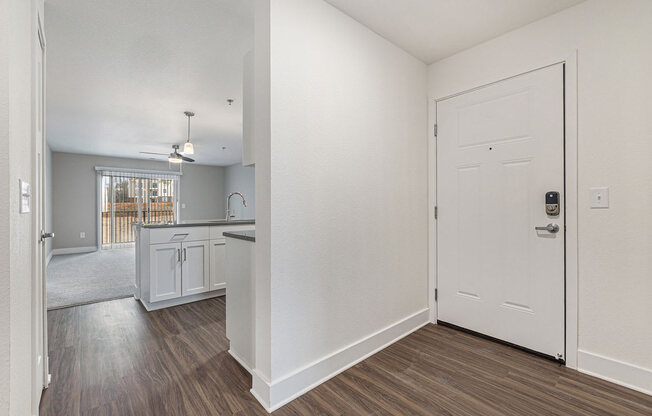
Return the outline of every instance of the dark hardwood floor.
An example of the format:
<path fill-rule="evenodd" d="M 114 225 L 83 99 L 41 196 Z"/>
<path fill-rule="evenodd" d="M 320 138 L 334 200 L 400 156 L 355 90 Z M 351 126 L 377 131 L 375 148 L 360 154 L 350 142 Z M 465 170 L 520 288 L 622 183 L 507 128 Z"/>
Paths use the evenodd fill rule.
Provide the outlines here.
<path fill-rule="evenodd" d="M 225 330 L 225 298 L 223 297 L 148 313 L 132 298 L 51 311 L 48 315 L 52 383 L 43 395 L 41 409 L 42 416 L 111 415 L 241 415 L 267 415 L 250 394 L 250 376 L 229 356 Z M 652 397 L 585 375 L 520 351 L 444 327 L 428 325 L 327 382 L 275 412 L 274 415 L 505 415 L 652 415 Z"/>

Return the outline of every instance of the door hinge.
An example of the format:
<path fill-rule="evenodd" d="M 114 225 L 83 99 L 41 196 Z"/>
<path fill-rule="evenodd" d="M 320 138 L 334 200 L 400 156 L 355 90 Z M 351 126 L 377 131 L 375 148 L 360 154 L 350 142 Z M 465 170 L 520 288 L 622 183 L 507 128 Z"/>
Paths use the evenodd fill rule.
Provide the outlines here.
<path fill-rule="evenodd" d="M 438 133 L 438 125 L 435 123 L 433 128 L 434 136 L 435 137 L 437 137 Z"/>
<path fill-rule="evenodd" d="M 435 288 L 435 301 L 439 300 L 438 299 L 438 290 L 439 289 Z"/>
<path fill-rule="evenodd" d="M 436 205 L 434 208 L 434 218 L 437 219 L 438 219 L 438 208 Z"/>

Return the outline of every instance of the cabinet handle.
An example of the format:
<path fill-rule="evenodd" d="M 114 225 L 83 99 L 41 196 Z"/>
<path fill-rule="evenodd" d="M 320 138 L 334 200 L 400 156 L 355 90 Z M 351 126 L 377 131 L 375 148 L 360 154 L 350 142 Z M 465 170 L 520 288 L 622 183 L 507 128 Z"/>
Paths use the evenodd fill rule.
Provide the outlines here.
<path fill-rule="evenodd" d="M 181 250 L 179 249 L 177 249 L 177 255 L 178 253 L 177 260 L 179 262 L 181 262 Z"/>
<path fill-rule="evenodd" d="M 186 252 L 186 248 L 183 248 L 184 258 L 184 263 L 187 259 Z"/>

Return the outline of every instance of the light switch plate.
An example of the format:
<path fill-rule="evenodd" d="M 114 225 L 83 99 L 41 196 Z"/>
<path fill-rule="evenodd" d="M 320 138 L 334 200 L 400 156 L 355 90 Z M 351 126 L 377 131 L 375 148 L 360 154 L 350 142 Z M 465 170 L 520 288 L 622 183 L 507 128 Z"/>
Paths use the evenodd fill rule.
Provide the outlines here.
<path fill-rule="evenodd" d="M 80 239 L 85 239 L 86 237 L 86 233 L 84 232 L 80 232 Z"/>
<path fill-rule="evenodd" d="M 591 208 L 609 208 L 609 188 L 605 187 L 595 187 L 590 189 L 590 204 Z"/>
<path fill-rule="evenodd" d="M 185 209 L 186 208 L 186 204 L 184 203 L 182 203 L 181 206 L 182 209 Z"/>
<path fill-rule="evenodd" d="M 31 210 L 31 188 L 29 183 L 21 179 L 19 180 L 20 196 L 20 206 L 19 213 L 29 213 Z"/>

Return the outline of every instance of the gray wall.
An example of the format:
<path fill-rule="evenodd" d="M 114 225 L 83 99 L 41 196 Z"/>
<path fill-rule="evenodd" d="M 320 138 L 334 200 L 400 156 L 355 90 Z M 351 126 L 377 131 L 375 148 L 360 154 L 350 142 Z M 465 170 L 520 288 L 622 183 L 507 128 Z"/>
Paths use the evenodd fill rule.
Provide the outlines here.
<path fill-rule="evenodd" d="M 225 199 L 232 192 L 240 192 L 245 196 L 247 203 L 247 207 L 243 207 L 241 198 L 234 196 L 231 201 L 231 208 L 234 212 L 237 219 L 248 219 L 255 218 L 255 172 L 254 167 L 246 167 L 236 163 L 235 165 L 229 166 L 225 169 Z M 226 200 L 225 205 L 226 208 Z"/>
<path fill-rule="evenodd" d="M 93 247 L 97 245 L 97 199 L 95 166 L 143 169 L 168 170 L 168 163 L 148 160 L 131 159 L 52 152 L 52 216 L 53 220 L 51 230 L 56 233 L 53 242 L 53 249 L 83 247 Z M 225 167 L 194 165 L 185 163 L 183 167 L 183 174 L 180 180 L 180 204 L 186 208 L 180 209 L 180 220 L 223 218 L 225 204 Z M 82 231 L 86 233 L 86 239 L 79 238 Z"/>

